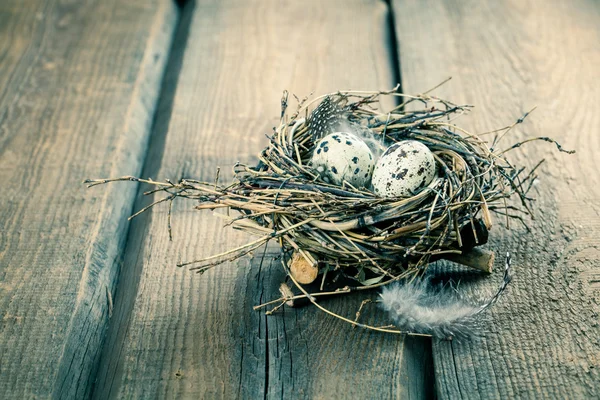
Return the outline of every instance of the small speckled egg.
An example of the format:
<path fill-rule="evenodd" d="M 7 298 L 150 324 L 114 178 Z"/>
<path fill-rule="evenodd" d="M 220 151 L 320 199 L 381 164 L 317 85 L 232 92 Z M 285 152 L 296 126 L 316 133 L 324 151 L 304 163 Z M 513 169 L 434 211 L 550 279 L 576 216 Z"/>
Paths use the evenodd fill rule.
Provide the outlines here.
<path fill-rule="evenodd" d="M 419 191 L 430 183 L 436 175 L 436 168 L 434 156 L 427 146 L 420 142 L 412 140 L 408 140 L 393 144 L 383 154 L 378 161 L 373 172 L 372 183 L 375 194 L 384 197 L 409 197 Z"/>
<path fill-rule="evenodd" d="M 355 135 L 344 132 L 336 132 L 326 136 L 317 143 L 314 150 L 311 162 L 312 166 L 317 170 L 325 181 L 337 185 L 341 185 L 345 180 L 355 187 L 366 187 L 371 177 L 375 163 L 373 155 L 366 143 Z"/>

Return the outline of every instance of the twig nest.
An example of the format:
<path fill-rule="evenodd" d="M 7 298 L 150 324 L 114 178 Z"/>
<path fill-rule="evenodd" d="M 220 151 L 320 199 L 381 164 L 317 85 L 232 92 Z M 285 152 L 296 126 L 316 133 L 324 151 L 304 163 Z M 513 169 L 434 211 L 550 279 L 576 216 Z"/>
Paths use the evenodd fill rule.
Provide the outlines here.
<path fill-rule="evenodd" d="M 454 124 L 455 117 L 468 111 L 470 106 L 461 106 L 435 97 L 402 95 L 394 89 L 386 92 L 338 92 L 309 101 L 300 100 L 296 111 L 288 115 L 288 93 L 284 93 L 280 123 L 259 155 L 259 162 L 255 167 L 237 163 L 234 169 L 236 179 L 230 184 L 221 185 L 218 180 L 207 182 L 190 179 L 163 183 L 129 177 L 115 179 L 149 183 L 159 187 L 147 193 L 166 192 L 166 197 L 139 211 L 134 216 L 155 205 L 178 197 L 198 200 L 197 209 L 229 208 L 240 212 L 237 216 L 221 215 L 235 227 L 260 236 L 247 244 L 201 260 L 179 264 L 184 265 L 196 264 L 191 268 L 200 273 L 253 252 L 270 241 L 277 241 L 281 248 L 281 261 L 298 282 L 309 282 L 322 275 L 322 285 L 344 282 L 370 287 L 420 274 L 428 263 L 443 258 L 449 258 L 489 272 L 491 258 L 485 254 L 465 260 L 456 255 L 467 255 L 475 247 L 486 243 L 491 222 L 490 213 L 498 212 L 508 221 L 513 218 L 526 226 L 523 216 L 531 214 L 529 192 L 533 185 L 540 162 L 528 173 L 521 167 L 513 165 L 506 157 L 507 152 L 533 140 L 542 140 L 556 144 L 559 150 L 566 152 L 558 143 L 547 137 L 533 138 L 514 144 L 505 149 L 493 150 L 487 142 Z M 402 96 L 406 99 L 402 105 L 384 113 L 377 105 L 382 96 Z M 518 123 L 527 115 L 514 124 L 495 132 L 500 139 Z M 300 253 L 306 261 L 289 264 L 294 253 Z M 391 145 L 378 161 L 374 159 L 380 147 Z M 114 180 L 87 180 L 93 186 Z M 520 206 L 507 203 L 512 196 L 520 200 Z M 372 187 L 368 182 L 372 173 Z"/>
<path fill-rule="evenodd" d="M 434 156 L 427 146 L 418 141 L 412 140 L 408 140 L 393 144 L 388 148 L 378 161 L 374 170 L 372 181 L 374 192 L 383 197 L 408 197 L 413 195 L 430 184 L 436 174 L 436 168 Z"/>
<path fill-rule="evenodd" d="M 326 136 L 317 143 L 314 149 L 311 161 L 312 165 L 326 182 L 341 186 L 345 181 L 358 188 L 367 186 L 374 168 L 375 163 L 373 155 L 370 149 L 366 143 L 354 134 L 343 132 L 336 132 Z"/>

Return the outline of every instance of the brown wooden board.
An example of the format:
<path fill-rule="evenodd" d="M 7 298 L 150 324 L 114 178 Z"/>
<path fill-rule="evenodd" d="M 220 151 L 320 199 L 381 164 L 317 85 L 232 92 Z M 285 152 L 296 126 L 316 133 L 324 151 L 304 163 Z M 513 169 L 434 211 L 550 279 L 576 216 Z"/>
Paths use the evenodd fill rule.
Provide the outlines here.
<path fill-rule="evenodd" d="M 426 1 L 394 0 L 394 6 L 403 86 L 406 92 L 423 92 L 452 75 L 452 81 L 434 92 L 456 102 L 473 104 L 477 107 L 471 116 L 458 121 L 473 131 L 483 132 L 509 125 L 537 104 L 537 110 L 502 141 L 503 148 L 521 139 L 536 136 L 556 137 L 566 148 L 577 150 L 577 154 L 570 156 L 558 152 L 553 145 L 545 143 L 528 144 L 513 152 L 513 161 L 529 167 L 542 157 L 547 160 L 535 190 L 537 218 L 529 223 L 531 234 L 514 222 L 510 232 L 502 228 L 502 218 L 496 218 L 489 247 L 498 252 L 497 272 L 489 278 L 463 283 L 462 288 L 472 295 L 489 292 L 499 284 L 504 252 L 511 251 L 514 262 L 514 281 L 506 296 L 495 306 L 487 323 L 485 337 L 472 343 L 434 342 L 433 347 L 437 391 L 441 399 L 473 398 L 600 398 L 600 269 L 600 176 L 597 165 L 600 143 L 600 46 L 600 4 L 592 1 Z"/>
<path fill-rule="evenodd" d="M 170 1 L 15 1 L 0 1 L 0 182 L 0 396 L 4 399 L 29 398 L 86 398 L 91 391 L 93 373 L 98 364 L 101 345 L 108 322 L 111 304 L 109 300 L 116 284 L 117 262 L 122 250 L 128 224 L 126 218 L 132 208 L 137 187 L 112 188 L 102 191 L 87 191 L 81 182 L 84 178 L 97 175 L 138 174 L 141 169 L 163 70 L 176 17 L 176 9 Z"/>
<path fill-rule="evenodd" d="M 387 398 L 422 398 L 431 393 L 429 341 L 366 332 L 335 320 L 313 308 L 285 309 L 269 318 L 251 306 L 280 297 L 277 289 L 284 276 L 278 263 L 268 256 L 262 264 L 260 253 L 210 271 L 201 276 L 176 268 L 175 263 L 215 254 L 247 242 L 251 237 L 223 226 L 224 221 L 206 212 L 195 211 L 191 202 L 174 203 L 172 210 L 173 239 L 170 243 L 167 228 L 168 206 L 154 208 L 135 219 L 131 226 L 114 314 L 97 382 L 95 397 L 145 398 L 150 397 L 195 398 Z M 279 121 L 281 95 L 285 88 L 300 96 L 342 89 L 380 89 L 393 87 L 396 80 L 389 45 L 388 10 L 384 2 L 360 0 L 344 1 L 206 1 L 187 4 L 176 42 L 177 47 L 168 75 L 144 173 L 145 177 L 177 180 L 183 177 L 212 180 L 220 165 L 222 183 L 232 178 L 231 170 L 236 161 L 256 162 L 256 154 L 268 143 L 265 137 Z M 328 301 L 326 306 L 353 318 L 361 297 Z M 150 203 L 139 195 L 138 208 Z M 124 190 L 128 183 L 119 183 L 114 186 Z"/>

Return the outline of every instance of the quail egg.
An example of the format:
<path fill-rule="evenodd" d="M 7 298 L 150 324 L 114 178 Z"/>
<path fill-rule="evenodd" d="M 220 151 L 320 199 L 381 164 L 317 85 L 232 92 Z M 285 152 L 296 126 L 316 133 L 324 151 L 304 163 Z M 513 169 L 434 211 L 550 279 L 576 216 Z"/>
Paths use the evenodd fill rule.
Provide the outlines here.
<path fill-rule="evenodd" d="M 396 143 L 390 146 L 384 153 L 378 161 L 375 167 L 372 178 L 372 183 L 375 194 L 384 197 L 407 197 L 411 196 L 429 184 L 435 176 L 436 172 L 436 166 L 433 154 L 423 143 L 413 140 L 409 140 Z"/>
<path fill-rule="evenodd" d="M 353 134 L 345 132 L 333 132 L 322 139 L 316 144 L 311 161 L 312 166 L 317 170 L 325 181 L 337 185 L 341 185 L 345 180 L 356 188 L 368 186 L 375 164 L 375 162 L 372 152 L 366 143 L 361 139 Z"/>

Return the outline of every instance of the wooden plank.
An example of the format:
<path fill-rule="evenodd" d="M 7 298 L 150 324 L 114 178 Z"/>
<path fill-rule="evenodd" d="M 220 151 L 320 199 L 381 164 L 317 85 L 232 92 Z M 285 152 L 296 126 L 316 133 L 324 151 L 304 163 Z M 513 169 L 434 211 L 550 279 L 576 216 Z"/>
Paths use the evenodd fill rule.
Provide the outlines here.
<path fill-rule="evenodd" d="M 86 177 L 140 172 L 177 10 L 170 1 L 99 1 L 73 2 L 28 0 L 16 1 L 8 0 L 0 4 L 0 203 L 0 398 L 86 398 L 90 393 L 110 312 L 109 298 L 115 287 L 118 266 L 116 262 L 123 248 L 127 226 L 126 217 L 132 210 L 136 187 L 104 191 L 86 191 L 81 182 Z"/>
<path fill-rule="evenodd" d="M 503 231 L 501 219 L 497 219 L 490 246 L 501 254 L 506 251 L 513 253 L 515 279 L 507 296 L 492 310 L 485 339 L 467 344 L 435 342 L 433 346 L 437 388 L 440 398 L 600 398 L 600 332 L 599 317 L 600 289 L 597 267 L 600 263 L 600 177 L 597 172 L 596 159 L 600 143 L 599 128 L 600 87 L 596 84 L 600 79 L 600 6 L 592 1 L 499 1 L 479 2 L 394 0 L 394 6 L 404 87 L 407 92 L 424 91 L 449 76 L 455 77 L 450 83 L 436 91 L 441 97 L 476 105 L 473 115 L 461 121 L 474 131 L 482 132 L 505 126 L 536 105 L 538 109 L 504 141 L 504 146 L 527 137 L 548 136 L 556 138 L 566 147 L 578 150 L 574 157 L 559 153 L 553 146 L 538 143 L 525 146 L 513 155 L 513 161 L 531 167 L 537 159 L 547 158 L 536 192 L 537 219 L 529 224 L 532 230 L 530 235 L 514 224 L 511 232 Z M 499 284 L 499 270 L 492 278 L 475 282 L 469 286 L 472 293 L 484 293 Z"/>
<path fill-rule="evenodd" d="M 222 226 L 223 222 L 210 214 L 192 210 L 193 203 L 178 203 L 172 207 L 173 243 L 169 242 L 167 230 L 167 207 L 155 208 L 136 219 L 130 231 L 120 291 L 97 386 L 96 397 L 142 398 L 151 396 L 182 398 L 321 398 L 426 397 L 431 386 L 426 372 L 430 364 L 429 341 L 366 332 L 335 321 L 313 308 L 289 309 L 270 317 L 252 310 L 252 306 L 279 296 L 277 289 L 283 277 L 279 265 L 269 258 L 261 265 L 260 255 L 214 269 L 199 277 L 173 266 L 180 260 L 190 260 L 217 253 L 249 241 L 250 237 Z M 346 88 L 363 89 L 388 88 L 394 85 L 393 69 L 388 47 L 387 10 L 385 3 L 362 0 L 342 1 L 206 1 L 188 4 L 185 14 L 190 18 L 181 29 L 190 33 L 180 62 L 174 62 L 172 99 L 165 99 L 164 109 L 158 118 L 148 164 L 143 174 L 157 179 L 189 177 L 212 180 L 219 165 L 224 182 L 231 178 L 230 168 L 237 160 L 255 162 L 257 153 L 267 142 L 264 136 L 278 123 L 281 93 L 285 88 L 301 96 Z M 361 300 L 357 298 L 327 302 L 333 309 L 353 317 Z M 138 207 L 148 204 L 148 200 L 138 202 Z"/>

